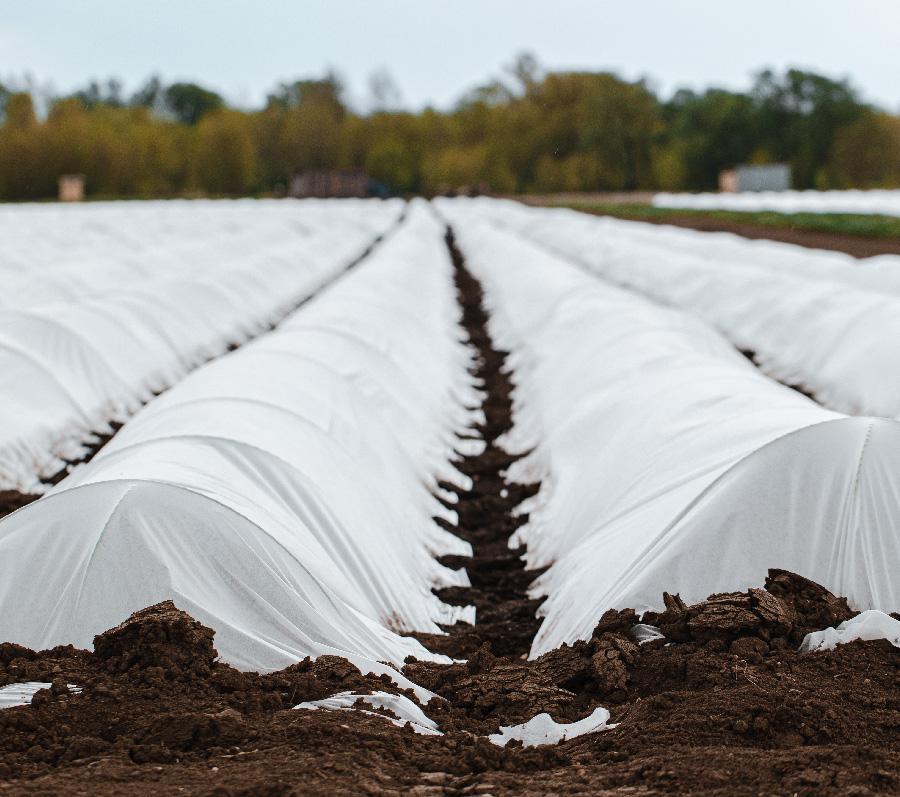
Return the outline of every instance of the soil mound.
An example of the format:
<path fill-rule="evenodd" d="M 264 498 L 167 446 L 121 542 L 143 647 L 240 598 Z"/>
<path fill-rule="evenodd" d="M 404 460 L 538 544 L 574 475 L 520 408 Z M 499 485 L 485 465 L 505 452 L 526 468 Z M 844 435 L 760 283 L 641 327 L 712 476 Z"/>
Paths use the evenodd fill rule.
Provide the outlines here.
<path fill-rule="evenodd" d="M 95 656 L 105 669 L 111 672 L 125 672 L 132 669 L 160 668 L 168 680 L 208 674 L 218 654 L 213 646 L 213 631 L 177 608 L 172 601 L 165 601 L 135 613 L 120 625 L 99 635 L 94 638 Z"/>

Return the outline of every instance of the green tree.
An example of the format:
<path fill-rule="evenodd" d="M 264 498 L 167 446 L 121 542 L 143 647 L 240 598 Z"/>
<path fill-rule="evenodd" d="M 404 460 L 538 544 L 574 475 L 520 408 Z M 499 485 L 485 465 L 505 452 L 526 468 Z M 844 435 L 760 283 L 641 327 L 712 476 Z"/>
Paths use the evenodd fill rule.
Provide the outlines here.
<path fill-rule="evenodd" d="M 845 80 L 837 81 L 815 73 L 791 69 L 780 76 L 767 69 L 758 75 L 751 92 L 757 114 L 759 143 L 778 161 L 786 161 L 791 164 L 796 187 L 803 188 L 828 187 L 825 171 L 837 132 L 843 127 L 856 121 L 868 111 L 868 106 L 862 103 L 855 89 Z"/>
<path fill-rule="evenodd" d="M 838 131 L 835 138 L 828 166 L 830 184 L 838 188 L 900 188 L 900 118 L 881 112 L 871 112 Z"/>
<path fill-rule="evenodd" d="M 0 85 L 0 124 L 2 124 L 5 119 L 7 102 L 11 93 L 1 82 Z"/>
<path fill-rule="evenodd" d="M 204 115 L 197 128 L 197 178 L 199 186 L 204 190 L 212 193 L 238 195 L 249 193 L 254 189 L 258 171 L 253 135 L 252 121 L 245 113 L 224 109 Z"/>
<path fill-rule="evenodd" d="M 136 107 L 155 108 L 165 104 L 165 99 L 166 91 L 159 77 L 154 75 L 149 78 L 130 98 L 129 104 Z"/>
<path fill-rule="evenodd" d="M 31 96 L 26 93 L 19 92 L 8 95 L 4 123 L 0 131 L 0 195 L 5 199 L 28 199 L 54 195 L 55 186 L 47 186 L 47 170 L 44 156 L 45 146 L 41 127 L 37 120 Z"/>
<path fill-rule="evenodd" d="M 37 122 L 33 101 L 28 93 L 18 92 L 8 95 L 5 108 L 5 127 L 11 130 L 26 130 L 35 127 Z"/>
<path fill-rule="evenodd" d="M 192 82 L 165 86 L 153 76 L 125 102 L 118 81 L 94 82 L 72 96 L 52 102 L 46 121 L 38 120 L 31 96 L 0 88 L 0 197 L 7 199 L 53 197 L 59 173 L 84 172 L 92 195 L 161 196 L 200 192 L 232 194 L 283 190 L 293 174 L 308 170 L 352 169 L 364 171 L 399 193 L 431 193 L 478 186 L 497 192 L 715 188 L 720 170 L 745 162 L 789 161 L 798 187 L 895 185 L 898 181 L 898 119 L 866 106 L 848 83 L 801 70 L 760 73 L 747 93 L 712 88 L 703 92 L 681 91 L 663 104 L 644 82 L 628 82 L 610 73 L 576 72 L 545 73 L 533 57 L 524 54 L 501 76 L 467 93 L 453 110 L 395 111 L 396 95 L 384 74 L 374 84 L 375 110 L 359 114 L 348 107 L 337 75 L 281 83 L 269 96 L 265 107 L 255 113 L 228 109 L 219 95 Z"/>
<path fill-rule="evenodd" d="M 189 125 L 196 125 L 204 115 L 224 108 L 224 99 L 217 93 L 193 83 L 175 83 L 165 89 L 165 104 L 178 120 Z"/>
<path fill-rule="evenodd" d="M 338 117 L 342 117 L 346 111 L 343 99 L 343 86 L 335 73 L 328 73 L 323 79 L 308 79 L 298 80 L 288 83 L 281 83 L 272 94 L 267 96 L 267 105 L 274 105 L 286 110 L 306 105 L 315 105 L 328 108 L 332 114 Z"/>
<path fill-rule="evenodd" d="M 659 155 L 661 165 L 663 159 L 667 160 L 666 173 L 671 176 L 677 167 L 673 160 L 681 159 L 682 182 L 689 188 L 711 190 L 717 188 L 719 171 L 750 161 L 760 144 L 759 126 L 753 100 L 747 95 L 714 88 L 699 94 L 689 90 L 679 90 L 663 108 L 666 125 L 665 144 Z"/>
<path fill-rule="evenodd" d="M 344 122 L 348 112 L 341 99 L 342 89 L 334 75 L 321 80 L 304 80 L 282 85 L 276 93 L 269 96 L 267 110 L 276 122 L 271 131 L 274 136 L 270 148 L 275 174 L 285 183 L 293 174 L 307 170 L 338 168 L 341 159 Z"/>
<path fill-rule="evenodd" d="M 86 88 L 74 92 L 71 96 L 79 101 L 87 108 L 92 109 L 101 105 L 105 105 L 113 107 L 121 107 L 125 104 L 122 95 L 122 85 L 120 81 L 114 78 L 110 78 L 103 83 L 96 81 L 91 81 Z"/>

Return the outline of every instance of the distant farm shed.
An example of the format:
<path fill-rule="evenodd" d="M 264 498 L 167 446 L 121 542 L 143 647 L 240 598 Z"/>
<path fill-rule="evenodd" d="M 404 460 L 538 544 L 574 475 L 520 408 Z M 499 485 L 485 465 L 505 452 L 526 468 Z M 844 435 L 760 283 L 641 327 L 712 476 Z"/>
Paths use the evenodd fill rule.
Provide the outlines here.
<path fill-rule="evenodd" d="M 78 174 L 70 174 L 68 175 L 61 175 L 58 180 L 58 200 L 64 202 L 77 202 L 84 200 L 84 187 L 85 179 L 84 175 Z"/>
<path fill-rule="evenodd" d="M 385 197 L 389 192 L 384 185 L 372 179 L 363 172 L 353 171 L 318 170 L 300 173 L 291 178 L 288 194 L 293 197 L 304 198 L 314 197 L 318 198 Z"/>
<path fill-rule="evenodd" d="M 766 164 L 764 165 L 740 165 L 733 169 L 720 172 L 719 181 L 719 187 L 720 191 L 729 193 L 763 191 L 783 191 L 791 189 L 791 170 L 788 164 Z"/>

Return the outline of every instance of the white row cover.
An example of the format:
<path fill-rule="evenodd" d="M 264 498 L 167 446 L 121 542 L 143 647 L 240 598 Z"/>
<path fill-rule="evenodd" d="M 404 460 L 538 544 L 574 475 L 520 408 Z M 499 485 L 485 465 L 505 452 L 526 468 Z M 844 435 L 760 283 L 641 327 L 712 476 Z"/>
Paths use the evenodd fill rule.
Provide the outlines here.
<path fill-rule="evenodd" d="M 333 243 L 339 242 L 347 230 L 358 228 L 366 234 L 382 231 L 399 212 L 400 201 L 342 200 L 239 200 L 182 200 L 84 203 L 80 204 L 0 204 L 0 307 L 24 308 L 57 300 L 72 301 L 89 295 L 138 286 L 142 281 L 177 277 L 214 278 L 238 266 L 242 261 L 255 258 L 258 269 L 266 259 L 280 256 L 313 236 L 326 236 Z"/>
<path fill-rule="evenodd" d="M 524 747 L 532 747 L 544 745 L 552 745 L 587 734 L 614 727 L 608 724 L 610 712 L 602 707 L 598 707 L 587 717 L 571 723 L 556 723 L 548 713 L 541 713 L 522 724 L 510 726 L 500 726 L 500 732 L 489 736 L 489 740 L 497 746 L 504 747 L 512 740 L 521 741 Z"/>
<path fill-rule="evenodd" d="M 409 726 L 414 732 L 423 735 L 443 735 L 436 723 L 425 714 L 420 707 L 405 696 L 381 691 L 377 691 L 371 694 L 357 694 L 343 691 L 325 699 L 300 703 L 293 709 L 300 710 L 358 711 L 367 715 L 381 718 L 399 727 Z M 391 714 L 361 709 L 356 706 L 359 701 Z"/>
<path fill-rule="evenodd" d="M 759 211 L 772 211 L 788 213 L 870 214 L 900 216 L 900 190 L 840 190 L 822 191 L 808 190 L 800 191 L 791 190 L 731 193 L 662 193 L 655 195 L 652 201 L 654 206 L 704 210 Z"/>
<path fill-rule="evenodd" d="M 801 652 L 818 652 L 832 650 L 839 644 L 845 644 L 858 640 L 870 641 L 885 640 L 900 649 L 900 620 L 877 610 L 867 610 L 837 626 L 810 633 L 804 639 L 800 648 Z"/>
<path fill-rule="evenodd" d="M 473 611 L 445 605 L 432 594 L 431 587 L 468 583 L 465 575 L 437 564 L 436 554 L 470 554 L 469 545 L 435 525 L 433 515 L 456 519 L 434 498 L 438 477 L 466 481 L 449 466 L 456 430 L 470 423 L 477 394 L 467 370 L 472 355 L 462 341 L 449 261 L 439 225 L 425 203 L 413 204 L 409 218 L 360 264 L 267 335 L 199 369 L 140 411 L 92 461 L 78 468 L 45 497 L 0 521 L 0 639 L 40 648 L 66 643 L 89 647 L 94 635 L 120 622 L 133 611 L 167 598 L 216 631 L 216 647 L 225 661 L 245 669 L 276 669 L 309 655 L 330 653 L 398 663 L 408 655 L 430 656 L 419 643 L 398 633 L 409 628 L 439 633 L 437 624 L 472 618 Z"/>
<path fill-rule="evenodd" d="M 845 413 L 900 418 L 900 258 L 885 258 L 875 274 L 842 255 L 679 229 L 591 216 L 569 210 L 528 208 L 517 203 L 485 199 L 473 201 L 468 212 L 515 231 L 608 280 L 643 293 L 663 303 L 691 311 L 719 329 L 738 348 L 754 352 L 761 370 L 779 381 L 803 387 L 828 407 Z"/>
<path fill-rule="evenodd" d="M 512 468 L 513 477 L 544 480 L 540 491 L 527 507 L 530 522 L 519 531 L 530 566 L 552 566 L 534 585 L 535 594 L 548 596 L 541 610 L 545 618 L 531 650 L 533 656 L 590 634 L 601 614 L 609 608 L 661 609 L 664 588 L 693 603 L 714 592 L 760 585 L 770 566 L 794 570 L 847 597 L 858 608 L 898 609 L 900 594 L 900 423 L 891 420 L 843 417 L 764 377 L 721 336 L 696 318 L 609 285 L 542 248 L 474 217 L 471 204 L 445 201 L 439 206 L 452 222 L 470 268 L 483 283 L 498 344 L 513 351 L 510 362 L 516 374 L 516 426 L 506 445 L 515 450 L 536 449 Z"/>
<path fill-rule="evenodd" d="M 151 396 L 180 380 L 190 369 L 261 332 L 340 272 L 396 220 L 402 207 L 393 201 L 326 201 L 253 202 L 249 201 L 114 203 L 78 207 L 20 206 L 0 209 L 0 461 L 0 489 L 41 490 L 40 480 L 60 470 L 65 459 L 78 459 L 92 432 L 104 430 L 110 420 L 123 421 Z"/>
<path fill-rule="evenodd" d="M 38 691 L 51 688 L 52 683 L 46 682 L 19 682 L 0 687 L 0 710 L 31 704 L 34 696 Z M 68 684 L 69 691 L 77 693 L 82 692 L 81 688 L 74 684 Z"/>

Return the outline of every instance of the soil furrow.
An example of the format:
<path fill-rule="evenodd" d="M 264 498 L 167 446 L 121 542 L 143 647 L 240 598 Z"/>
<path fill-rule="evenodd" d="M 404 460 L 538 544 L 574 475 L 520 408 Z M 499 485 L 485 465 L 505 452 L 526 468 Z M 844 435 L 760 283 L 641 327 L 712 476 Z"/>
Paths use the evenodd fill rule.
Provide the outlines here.
<path fill-rule="evenodd" d="M 800 394 L 821 406 L 826 407 L 816 396 L 812 390 L 800 383 L 793 383 L 784 381 L 771 376 L 765 373 L 760 364 L 760 359 L 755 351 L 748 349 L 738 349 L 738 351 L 752 363 L 767 378 L 780 384 Z"/>
<path fill-rule="evenodd" d="M 472 489 L 466 490 L 444 482 L 441 487 L 456 493 L 458 501 L 450 506 L 458 513 L 458 526 L 445 526 L 472 545 L 473 557 L 447 556 L 441 562 L 453 568 L 466 567 L 472 586 L 438 590 L 437 595 L 448 604 L 476 606 L 476 622 L 474 626 L 462 623 L 446 628 L 448 636 L 417 634 L 418 638 L 431 649 L 458 658 L 469 658 L 486 642 L 495 656 L 526 656 L 539 623 L 535 613 L 541 601 L 527 597 L 528 586 L 541 571 L 527 570 L 523 561 L 524 547 L 510 548 L 507 540 L 527 519 L 527 515 L 513 512 L 524 499 L 538 492 L 539 483 L 519 484 L 508 479 L 504 471 L 522 455 L 508 452 L 497 441 L 512 428 L 514 383 L 506 363 L 508 353 L 497 348 L 490 335 L 482 288 L 477 280 L 466 267 L 463 255 L 456 245 L 452 230 L 447 227 L 446 241 L 453 264 L 456 289 L 462 312 L 461 322 L 474 353 L 472 373 L 483 393 L 481 408 L 485 419 L 460 435 L 461 439 L 477 439 L 484 443 L 483 451 L 475 455 L 460 455 L 453 464 L 459 471 L 472 479 Z"/>

